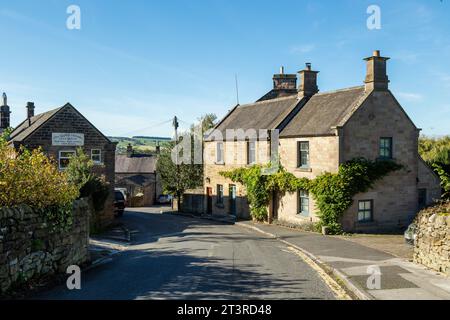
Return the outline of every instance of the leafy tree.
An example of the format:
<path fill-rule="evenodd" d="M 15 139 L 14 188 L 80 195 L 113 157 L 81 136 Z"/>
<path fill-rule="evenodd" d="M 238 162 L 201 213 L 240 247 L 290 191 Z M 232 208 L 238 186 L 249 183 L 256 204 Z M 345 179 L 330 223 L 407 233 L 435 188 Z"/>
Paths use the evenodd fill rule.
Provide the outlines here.
<path fill-rule="evenodd" d="M 432 165 L 439 176 L 441 181 L 441 185 L 443 189 L 444 193 L 442 194 L 442 198 L 445 199 L 450 199 L 450 176 L 442 167 L 442 166 L 436 163 Z"/>
<path fill-rule="evenodd" d="M 422 136 L 419 140 L 419 152 L 422 157 L 426 162 L 430 164 L 434 163 L 438 163 L 442 165 L 450 165 L 450 136 L 446 136 L 439 138 L 433 138 Z"/>
<path fill-rule="evenodd" d="M 422 136 L 419 140 L 419 152 L 422 157 L 434 170 L 440 178 L 443 191 L 442 197 L 445 199 L 450 198 L 450 152 L 450 136 L 446 136 L 439 138 L 433 138 Z"/>
<path fill-rule="evenodd" d="M 203 185 L 203 164 L 194 164 L 194 153 L 192 152 L 192 160 L 190 164 L 181 164 L 177 166 L 172 159 L 172 152 L 175 147 L 175 143 L 173 141 L 162 146 L 157 165 L 157 171 L 160 175 L 163 188 L 165 193 L 173 195 L 177 199 L 178 207 L 179 208 L 181 198 L 186 190 L 196 188 Z M 190 129 L 191 137 L 191 147 L 193 147 L 194 141 L 193 142 L 194 137 L 192 135 L 199 125 L 203 133 L 214 127 L 217 117 L 213 114 L 207 114 L 200 118 L 199 117 L 199 122 L 196 126 L 192 125 Z M 180 138 L 178 142 L 179 142 L 184 138 Z M 180 135 L 186 137 L 189 135 Z"/>

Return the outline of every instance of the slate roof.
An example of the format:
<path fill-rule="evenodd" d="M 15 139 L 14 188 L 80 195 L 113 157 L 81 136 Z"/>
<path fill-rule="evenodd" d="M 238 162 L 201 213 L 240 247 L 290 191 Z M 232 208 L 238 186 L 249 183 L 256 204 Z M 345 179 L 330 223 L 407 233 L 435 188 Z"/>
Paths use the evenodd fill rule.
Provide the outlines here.
<path fill-rule="evenodd" d="M 149 173 L 153 173 L 156 171 L 156 167 L 157 157 L 150 155 L 134 155 L 130 157 L 126 155 L 116 155 L 115 160 L 115 173 L 143 173 L 141 174 Z"/>
<path fill-rule="evenodd" d="M 236 106 L 214 129 L 221 131 L 225 139 L 226 129 L 242 129 L 244 130 L 253 129 L 257 130 L 262 129 L 276 129 L 280 124 L 294 109 L 300 102 L 296 94 L 291 96 L 261 101 L 252 104 L 240 105 Z M 205 140 L 209 140 L 207 136 Z"/>
<path fill-rule="evenodd" d="M 241 129 L 245 130 L 252 129 L 280 129 L 280 137 L 311 136 L 323 136 L 335 134 L 333 127 L 343 126 L 350 117 L 362 103 L 366 97 L 365 86 L 359 86 L 333 91 L 314 94 L 309 100 L 299 100 L 297 94 L 286 97 L 272 99 L 261 101 L 251 104 L 237 106 L 214 128 L 222 132 L 224 139 L 226 138 L 225 133 L 227 129 Z M 205 141 L 212 140 L 212 138 L 206 137 Z"/>
<path fill-rule="evenodd" d="M 150 184 L 155 182 L 155 180 L 149 177 L 144 176 L 139 174 L 131 176 L 128 176 L 118 181 L 117 180 L 117 184 L 129 184 L 141 186 L 146 186 Z"/>
<path fill-rule="evenodd" d="M 25 120 L 20 124 L 16 127 L 10 135 L 10 142 L 18 142 L 22 141 L 43 124 L 47 121 L 60 110 L 64 107 L 61 107 L 36 115 L 30 119 L 32 121 Z"/>
<path fill-rule="evenodd" d="M 274 99 L 288 96 L 297 95 L 297 89 L 273 89 L 267 93 L 256 102 Z"/>
<path fill-rule="evenodd" d="M 280 133 L 280 137 L 304 136 L 331 135 L 335 133 L 332 127 L 343 126 L 348 119 L 361 104 L 366 95 L 364 86 L 361 86 L 329 92 L 319 93 L 311 97 L 310 99 L 300 110 Z"/>
<path fill-rule="evenodd" d="M 93 125 L 74 107 L 70 103 L 66 103 L 64 106 L 33 116 L 30 120 L 26 119 L 15 128 L 12 132 L 9 137 L 9 143 L 20 142 L 24 141 L 27 137 L 58 113 L 60 111 L 66 108 L 71 108 L 77 113 L 97 131 L 100 135 L 104 137 L 106 141 L 111 142 L 108 138 Z"/>

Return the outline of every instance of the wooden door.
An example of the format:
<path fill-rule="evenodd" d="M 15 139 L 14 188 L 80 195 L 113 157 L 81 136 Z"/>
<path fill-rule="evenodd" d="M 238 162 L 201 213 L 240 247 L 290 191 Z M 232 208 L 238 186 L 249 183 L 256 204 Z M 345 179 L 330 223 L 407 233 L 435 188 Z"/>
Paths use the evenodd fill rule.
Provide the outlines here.
<path fill-rule="evenodd" d="M 208 187 L 206 192 L 207 196 L 207 214 L 212 214 L 212 188 L 210 187 Z"/>

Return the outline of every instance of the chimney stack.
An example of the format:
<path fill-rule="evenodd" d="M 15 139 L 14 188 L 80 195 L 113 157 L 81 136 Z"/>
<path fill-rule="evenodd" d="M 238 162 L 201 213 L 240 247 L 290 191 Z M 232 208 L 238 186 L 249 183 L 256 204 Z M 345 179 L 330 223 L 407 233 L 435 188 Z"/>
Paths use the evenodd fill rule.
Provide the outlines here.
<path fill-rule="evenodd" d="M 3 103 L 1 107 L 0 108 L 0 131 L 2 131 L 10 127 L 10 109 L 8 105 L 7 104 L 7 97 L 6 93 L 3 93 Z"/>
<path fill-rule="evenodd" d="M 306 65 L 305 69 L 298 72 L 300 76 L 300 84 L 298 90 L 298 94 L 299 98 L 308 97 L 310 97 L 319 92 L 319 90 L 317 84 L 317 77 L 318 71 L 313 71 L 311 67 L 311 63 L 306 63 Z"/>
<path fill-rule="evenodd" d="M 133 148 L 130 142 L 127 147 L 127 157 L 131 158 L 133 155 Z"/>
<path fill-rule="evenodd" d="M 282 65 L 280 68 L 280 73 L 273 76 L 274 90 L 295 90 L 297 86 L 297 76 L 294 74 L 285 74 L 284 72 L 284 68 Z"/>
<path fill-rule="evenodd" d="M 27 107 L 26 105 L 27 111 L 27 119 L 31 119 L 30 118 L 34 117 L 34 112 L 35 106 L 33 102 L 27 102 Z"/>
<path fill-rule="evenodd" d="M 372 56 L 364 59 L 367 64 L 367 72 L 365 80 L 365 87 L 366 91 L 381 91 L 388 90 L 388 85 L 390 81 L 389 80 L 387 74 L 387 61 L 391 58 L 385 57 L 381 57 L 379 50 L 375 50 Z"/>

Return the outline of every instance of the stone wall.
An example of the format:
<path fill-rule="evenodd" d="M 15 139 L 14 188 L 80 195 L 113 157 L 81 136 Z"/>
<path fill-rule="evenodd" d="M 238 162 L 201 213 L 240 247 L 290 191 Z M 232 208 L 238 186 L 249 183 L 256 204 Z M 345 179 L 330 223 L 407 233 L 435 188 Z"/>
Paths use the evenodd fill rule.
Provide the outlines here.
<path fill-rule="evenodd" d="M 0 294 L 8 290 L 11 286 L 39 276 L 64 273 L 69 265 L 82 265 L 89 260 L 88 242 L 89 234 L 89 218 L 91 210 L 87 199 L 82 199 L 74 202 L 73 211 L 73 224 L 67 232 L 51 232 L 43 217 L 27 206 L 20 206 L 13 208 L 0 208 Z"/>
<path fill-rule="evenodd" d="M 441 182 L 439 176 L 435 173 L 431 167 L 427 165 L 425 161 L 419 156 L 418 177 L 419 180 L 417 184 L 418 189 L 426 189 L 426 205 L 430 205 L 442 198 L 441 195 L 442 189 L 440 184 Z"/>
<path fill-rule="evenodd" d="M 417 232 L 417 237 L 415 242 L 414 255 L 414 261 L 427 267 L 450 276 L 450 200 L 421 211 L 416 218 Z"/>
<path fill-rule="evenodd" d="M 417 186 L 419 157 L 418 152 L 418 138 L 419 132 L 389 91 L 376 91 L 371 93 L 361 106 L 352 116 L 342 129 L 343 142 L 341 146 L 341 158 L 343 162 L 359 157 L 364 157 L 370 160 L 376 160 L 379 156 L 379 143 L 381 137 L 393 137 L 393 159 L 405 167 L 401 170 L 391 173 L 378 182 L 366 193 L 360 193 L 355 196 L 353 205 L 345 212 L 341 222 L 345 231 L 352 232 L 375 233 L 381 232 L 395 233 L 402 232 L 413 220 L 418 210 L 418 191 Z M 373 200 L 373 221 L 360 223 L 357 218 L 358 200 Z"/>
<path fill-rule="evenodd" d="M 339 136 L 325 136 L 322 137 L 284 138 L 280 139 L 279 146 L 280 161 L 282 166 L 298 178 L 304 178 L 313 179 L 325 172 L 336 173 L 339 168 Z M 316 214 L 318 210 L 312 194 L 309 195 L 309 216 L 303 216 L 299 214 L 298 205 L 298 192 L 293 193 L 286 193 L 277 197 L 276 201 L 276 209 L 274 215 L 275 218 L 282 222 L 294 224 L 303 224 L 320 221 Z M 298 146 L 298 142 L 309 142 L 310 168 L 298 168 Z"/>
<path fill-rule="evenodd" d="M 197 189 L 193 190 L 186 190 L 186 191 L 183 195 L 181 205 L 181 211 L 185 213 L 188 213 L 200 215 L 204 213 L 205 213 L 204 203 L 205 201 L 205 196 L 203 193 L 203 189 Z"/>
<path fill-rule="evenodd" d="M 246 219 L 250 218 L 250 212 L 248 202 L 246 198 L 246 189 L 240 184 L 234 182 L 220 175 L 221 171 L 231 171 L 238 168 L 247 167 L 247 153 L 246 149 L 247 143 L 244 141 L 226 141 L 224 144 L 224 164 L 216 164 L 216 142 L 205 142 L 204 147 L 204 188 L 205 196 L 209 187 L 212 191 L 211 201 L 212 203 L 212 215 L 224 215 L 230 213 L 229 198 L 229 190 L 232 185 L 236 186 L 237 197 L 236 200 L 236 211 L 239 218 Z M 256 159 L 258 163 L 267 163 L 269 146 L 266 141 L 258 141 L 256 145 Z M 217 204 L 217 185 L 222 185 L 224 193 L 224 200 L 222 204 Z M 208 197 L 204 197 L 204 208 L 206 214 Z"/>

